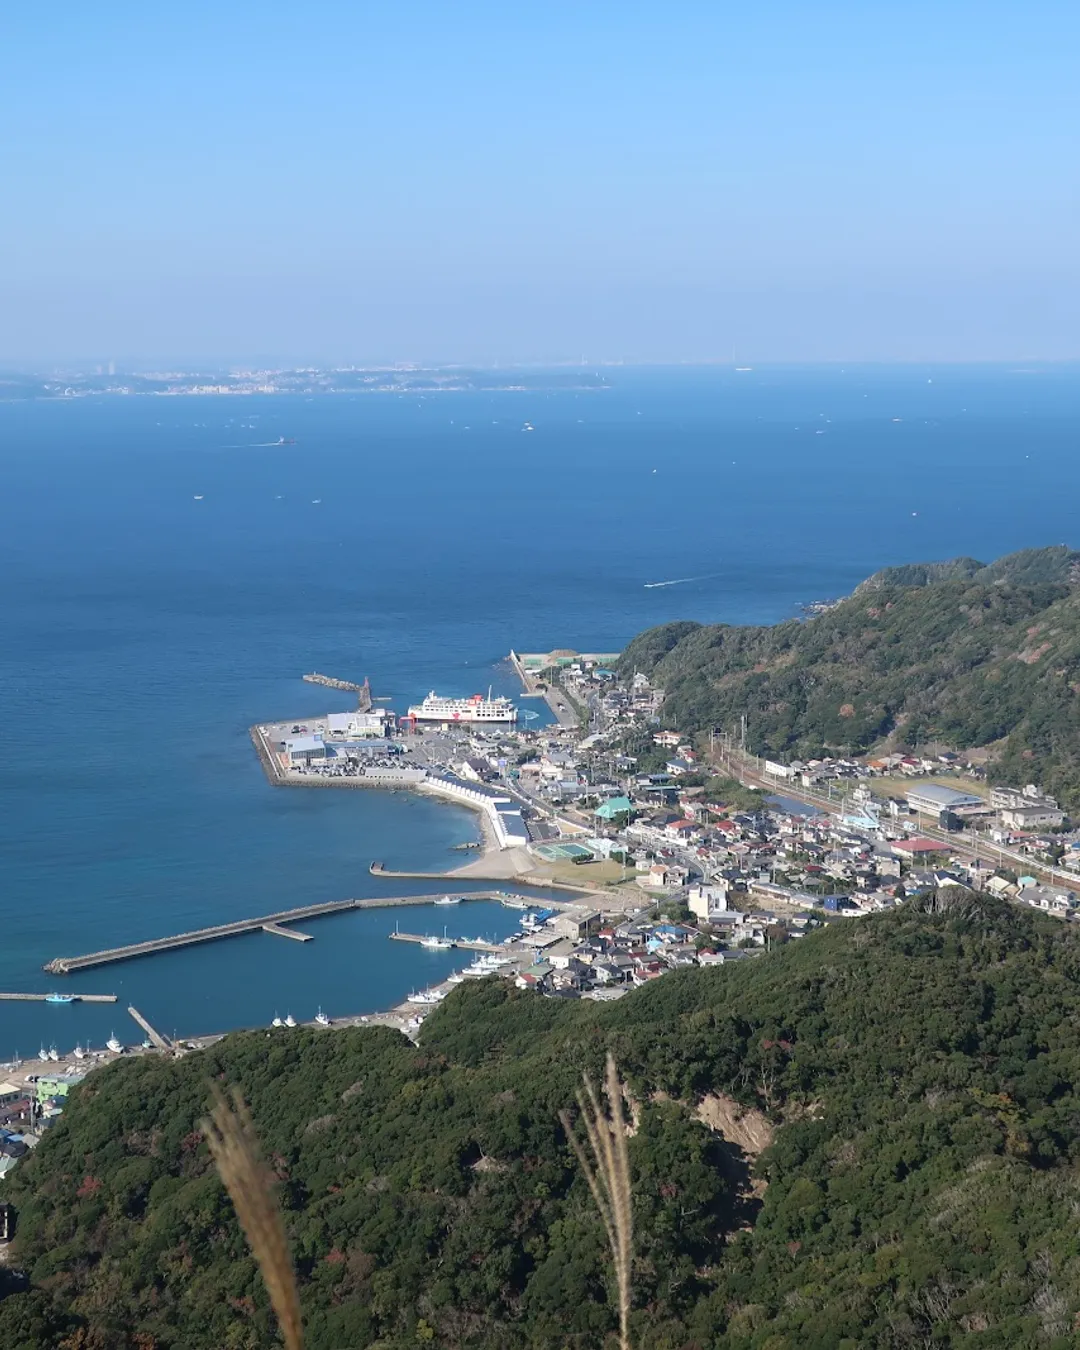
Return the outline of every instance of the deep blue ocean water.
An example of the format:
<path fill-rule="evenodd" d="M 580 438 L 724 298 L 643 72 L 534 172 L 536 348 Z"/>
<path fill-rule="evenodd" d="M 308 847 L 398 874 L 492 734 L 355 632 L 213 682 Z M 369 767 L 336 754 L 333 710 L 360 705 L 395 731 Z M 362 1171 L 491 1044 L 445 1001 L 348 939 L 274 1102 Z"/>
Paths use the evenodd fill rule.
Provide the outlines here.
<path fill-rule="evenodd" d="M 840 595 L 881 565 L 967 553 L 987 559 L 1021 547 L 1077 541 L 1074 503 L 1080 483 L 1080 372 L 1074 369 L 906 369 L 608 371 L 606 390 L 545 392 L 542 372 L 522 377 L 526 391 L 411 396 L 93 399 L 0 404 L 0 647 L 2 891 L 0 990 L 49 988 L 39 965 L 52 957 L 304 903 L 386 890 L 366 872 L 371 859 L 427 870 L 461 862 L 449 846 L 477 835 L 468 812 L 401 794 L 272 790 L 246 738 L 250 723 L 349 707 L 349 698 L 300 683 L 307 669 L 370 680 L 398 709 L 427 692 L 517 691 L 503 660 L 510 647 L 616 649 L 645 626 L 675 618 L 765 623 L 792 615 L 801 603 Z M 0 1055 L 131 1031 L 123 1008 L 132 1001 L 164 1029 L 189 1034 L 270 1020 L 273 1013 L 358 1012 L 384 1007 L 454 962 L 385 940 L 392 913 L 319 920 L 305 946 L 262 935 L 90 972 L 63 987 L 119 993 L 117 1010 L 0 1004 Z M 459 929 L 508 932 L 514 916 L 498 907 L 450 911 Z M 258 447 L 283 435 L 296 445 Z"/>

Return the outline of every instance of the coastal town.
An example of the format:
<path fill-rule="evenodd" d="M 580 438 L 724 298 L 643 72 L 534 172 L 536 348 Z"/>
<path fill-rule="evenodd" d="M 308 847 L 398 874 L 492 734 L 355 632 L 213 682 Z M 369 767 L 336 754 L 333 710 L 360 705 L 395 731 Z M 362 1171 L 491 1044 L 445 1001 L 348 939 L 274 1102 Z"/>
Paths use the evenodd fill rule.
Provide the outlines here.
<path fill-rule="evenodd" d="M 357 695 L 356 710 L 253 726 L 250 737 L 273 786 L 421 792 L 474 811 L 482 836 L 455 870 L 426 876 L 453 889 L 440 896 L 401 898 L 419 914 L 466 915 L 468 901 L 488 897 L 520 912 L 520 928 L 500 943 L 435 932 L 395 932 L 390 936 L 462 957 L 450 975 L 383 1012 L 331 1018 L 320 1010 L 311 1027 L 390 1025 L 414 1039 L 427 1016 L 462 982 L 499 977 L 541 997 L 612 1001 L 675 970 L 742 963 L 817 928 L 902 905 L 915 896 L 952 887 L 982 890 L 1072 921 L 1080 910 L 1080 835 L 1056 801 L 1033 784 L 1017 789 L 989 785 L 980 759 L 946 750 L 782 762 L 748 754 L 743 727 L 691 737 L 663 725 L 663 693 L 638 672 L 619 672 L 619 654 L 561 651 L 509 656 L 524 701 L 544 702 L 548 721 L 491 692 L 450 699 L 434 693 L 398 716 L 363 685 L 314 674 L 306 680 Z M 79 1045 L 71 1056 L 43 1048 L 38 1060 L 0 1065 L 0 1179 L 61 1116 L 67 1094 L 96 1066 L 126 1054 L 187 1053 L 220 1039 L 218 1035 L 172 1041 L 155 1032 L 132 1046 L 113 1038 L 99 1051 Z M 306 941 L 287 914 L 53 963 L 58 972 L 257 928 Z M 306 920 L 349 905 L 394 904 L 393 897 L 316 906 L 295 912 Z M 276 1016 L 270 1034 L 287 1034 L 298 1022 Z M 372 874 L 389 879 L 397 875 L 374 860 Z"/>
<path fill-rule="evenodd" d="M 738 728 L 690 738 L 662 725 L 663 693 L 638 672 L 618 673 L 618 654 L 561 651 L 509 656 L 526 698 L 544 698 L 553 718 L 547 726 L 523 721 L 508 698 L 429 699 L 397 719 L 385 708 L 252 729 L 271 782 L 296 786 L 404 786 L 474 808 L 483 827 L 484 852 L 457 874 L 577 888 L 588 896 L 595 913 L 553 914 L 534 927 L 499 970 L 522 987 L 556 997 L 611 999 L 678 967 L 738 962 L 825 924 L 892 908 L 919 894 L 951 887 L 984 890 L 1070 920 L 1080 909 L 1080 837 L 1056 802 L 1033 784 L 1020 789 L 989 786 L 980 759 L 941 748 L 929 752 L 779 763 L 746 753 Z M 431 992 L 433 1004 L 447 993 L 446 986 Z"/>

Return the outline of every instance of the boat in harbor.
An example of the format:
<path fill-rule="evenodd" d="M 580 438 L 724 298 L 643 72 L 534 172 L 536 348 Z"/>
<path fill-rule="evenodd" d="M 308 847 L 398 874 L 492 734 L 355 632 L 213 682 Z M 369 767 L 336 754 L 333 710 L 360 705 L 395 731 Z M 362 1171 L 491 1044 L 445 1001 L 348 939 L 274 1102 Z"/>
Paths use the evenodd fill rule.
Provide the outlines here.
<path fill-rule="evenodd" d="M 55 1045 L 50 1047 L 48 1054 L 48 1059 L 52 1062 L 59 1062 L 60 1057 Z"/>
<path fill-rule="evenodd" d="M 73 1003 L 77 1000 L 77 996 L 70 994 L 63 994 L 54 992 L 46 995 L 44 1001 L 47 1003 L 59 1005 L 65 1005 Z"/>
<path fill-rule="evenodd" d="M 290 1028 L 295 1028 L 296 1022 L 291 1013 L 287 1013 L 286 1017 L 284 1020 L 284 1026 Z"/>
<path fill-rule="evenodd" d="M 47 1063 L 49 1060 L 49 1054 L 43 1045 L 42 1045 L 39 1051 L 39 1059 L 43 1062 Z"/>
<path fill-rule="evenodd" d="M 455 945 L 453 941 L 446 938 L 441 938 L 433 936 L 429 936 L 421 939 L 420 945 L 429 950 L 451 950 Z"/>
<path fill-rule="evenodd" d="M 491 962 L 486 952 L 480 956 L 468 967 L 461 972 L 464 977 L 471 978 L 479 978 L 496 973 L 496 968 Z"/>
<path fill-rule="evenodd" d="M 331 1024 L 329 1017 L 325 1014 L 320 1006 L 315 1017 L 315 1021 L 319 1026 L 329 1027 Z"/>
<path fill-rule="evenodd" d="M 81 1059 L 85 1058 L 85 1051 L 80 1043 L 77 1043 L 73 1053 L 74 1058 L 81 1060 Z"/>
<path fill-rule="evenodd" d="M 445 994 L 433 989 L 429 989 L 412 993 L 408 996 L 407 1001 L 412 1004 L 431 1005 L 441 1002 Z"/>
<path fill-rule="evenodd" d="M 482 724 L 514 724 L 518 718 L 518 710 L 510 699 L 502 696 L 493 697 L 490 688 L 487 697 L 477 694 L 464 698 L 442 697 L 432 690 L 420 704 L 408 707 L 408 716 L 418 722 Z"/>
<path fill-rule="evenodd" d="M 434 902 L 437 906 L 448 906 L 457 905 L 461 903 L 460 897 L 454 897 L 449 895 L 445 895 Z"/>
<path fill-rule="evenodd" d="M 122 1043 L 118 1040 L 113 1032 L 106 1044 L 107 1049 L 117 1054 L 122 1053 L 123 1049 Z"/>
<path fill-rule="evenodd" d="M 274 1018 L 272 1020 L 271 1026 L 276 1028 L 280 1027 L 284 1025 L 279 1015 L 275 1012 Z"/>

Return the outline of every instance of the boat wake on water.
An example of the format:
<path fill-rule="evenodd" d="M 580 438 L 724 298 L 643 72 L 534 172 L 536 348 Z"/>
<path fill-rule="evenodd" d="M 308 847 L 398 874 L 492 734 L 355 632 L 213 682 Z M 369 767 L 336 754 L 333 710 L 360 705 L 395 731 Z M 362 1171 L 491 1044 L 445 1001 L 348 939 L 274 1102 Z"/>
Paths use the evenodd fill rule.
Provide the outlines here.
<path fill-rule="evenodd" d="M 217 448 L 224 450 L 258 448 L 274 448 L 295 445 L 296 443 L 295 439 L 280 437 L 279 439 L 269 442 L 251 443 L 240 443 L 221 446 Z"/>
<path fill-rule="evenodd" d="M 667 587 L 704 580 L 711 579 L 718 575 L 714 573 L 686 578 L 682 578 L 643 584 L 645 589 L 651 589 Z"/>

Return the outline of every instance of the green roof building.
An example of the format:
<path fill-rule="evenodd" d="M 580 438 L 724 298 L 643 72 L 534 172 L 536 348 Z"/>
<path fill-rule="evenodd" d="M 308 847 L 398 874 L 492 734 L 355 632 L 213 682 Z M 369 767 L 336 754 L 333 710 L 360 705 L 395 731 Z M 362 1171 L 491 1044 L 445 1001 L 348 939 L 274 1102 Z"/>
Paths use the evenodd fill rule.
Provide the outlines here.
<path fill-rule="evenodd" d="M 632 811 L 632 804 L 629 798 L 624 795 L 607 800 L 595 809 L 594 816 L 604 820 L 610 821 L 622 815 L 629 815 Z"/>

